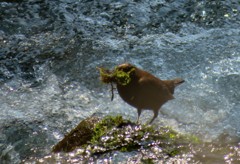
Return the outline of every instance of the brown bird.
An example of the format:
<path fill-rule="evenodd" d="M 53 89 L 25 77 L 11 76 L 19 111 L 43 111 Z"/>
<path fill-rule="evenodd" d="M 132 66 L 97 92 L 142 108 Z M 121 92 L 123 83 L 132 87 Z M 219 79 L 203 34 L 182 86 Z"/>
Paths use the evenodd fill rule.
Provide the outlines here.
<path fill-rule="evenodd" d="M 153 75 L 132 65 L 128 63 L 125 63 L 118 66 L 117 66 L 116 70 L 122 71 L 128 73 L 129 73 L 130 79 L 131 79 L 129 83 L 125 85 L 123 85 L 120 83 L 116 82 L 118 92 L 122 99 L 130 105 L 136 108 L 137 108 L 138 114 L 137 123 L 139 120 L 139 118 L 141 114 L 142 110 L 152 110 L 154 113 L 154 115 L 150 122 L 150 125 L 158 115 L 159 110 L 163 104 L 167 102 L 169 100 L 174 99 L 173 95 L 175 87 L 179 85 L 184 82 L 184 80 L 179 78 L 171 80 L 161 80 Z"/>

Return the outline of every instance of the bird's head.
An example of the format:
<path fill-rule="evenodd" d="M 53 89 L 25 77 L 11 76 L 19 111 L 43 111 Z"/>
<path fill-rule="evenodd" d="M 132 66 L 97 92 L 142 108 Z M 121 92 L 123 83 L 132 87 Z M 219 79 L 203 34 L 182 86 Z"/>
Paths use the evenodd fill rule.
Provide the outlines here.
<path fill-rule="evenodd" d="M 136 68 L 136 67 L 129 63 L 125 63 L 118 65 L 116 68 L 116 70 L 126 72 L 127 73 L 131 71 Z"/>

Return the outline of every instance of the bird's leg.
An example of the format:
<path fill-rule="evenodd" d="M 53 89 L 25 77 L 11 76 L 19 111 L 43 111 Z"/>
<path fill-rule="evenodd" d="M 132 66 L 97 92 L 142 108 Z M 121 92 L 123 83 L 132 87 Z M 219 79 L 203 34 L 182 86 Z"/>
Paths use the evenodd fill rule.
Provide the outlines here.
<path fill-rule="evenodd" d="M 137 108 L 139 109 L 137 109 L 138 113 L 137 124 L 139 123 L 139 119 L 141 114 L 142 109 Z"/>
<path fill-rule="evenodd" d="M 154 115 L 150 122 L 148 123 L 151 124 L 153 122 L 158 115 L 159 110 L 158 112 L 158 110 L 154 110 Z"/>

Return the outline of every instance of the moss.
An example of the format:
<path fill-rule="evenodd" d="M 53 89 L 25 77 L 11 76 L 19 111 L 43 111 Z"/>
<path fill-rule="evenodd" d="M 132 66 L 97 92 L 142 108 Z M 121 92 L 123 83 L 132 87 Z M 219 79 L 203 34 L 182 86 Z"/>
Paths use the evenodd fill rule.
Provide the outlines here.
<path fill-rule="evenodd" d="M 130 74 L 136 69 L 132 68 L 130 71 L 126 72 L 125 72 L 121 70 L 120 70 L 116 67 L 113 71 L 110 71 L 103 68 L 98 68 L 98 69 L 100 72 L 101 81 L 104 83 L 109 83 L 113 82 L 117 83 L 121 85 L 126 85 L 130 83 L 131 79 Z"/>
<path fill-rule="evenodd" d="M 190 142 L 194 144 L 199 144 L 203 142 L 196 136 L 192 135 L 187 134 L 189 135 L 185 135 L 185 138 Z"/>
<path fill-rule="evenodd" d="M 131 79 L 130 74 L 136 69 L 132 68 L 130 71 L 126 72 L 116 69 L 115 69 L 114 74 L 115 80 L 116 78 L 117 83 L 124 86 L 130 83 Z"/>
<path fill-rule="evenodd" d="M 110 116 L 106 116 L 106 117 L 102 119 L 99 123 L 96 124 L 94 129 L 93 130 L 93 136 L 91 140 L 92 145 L 93 144 L 98 142 L 100 138 L 101 137 L 105 134 L 108 132 L 106 131 L 108 131 L 114 127 L 116 127 L 121 126 L 119 125 L 129 122 L 125 120 L 123 120 L 122 116 L 114 116 L 116 117 Z"/>
<path fill-rule="evenodd" d="M 112 72 L 103 68 L 96 68 L 99 70 L 100 74 L 101 81 L 104 83 L 109 83 L 113 82 L 114 79 L 113 74 Z"/>
<path fill-rule="evenodd" d="M 127 152 L 129 149 L 127 147 L 123 147 L 119 150 L 122 152 Z"/>
<path fill-rule="evenodd" d="M 146 159 L 141 159 L 141 162 L 144 164 L 154 164 L 153 159 L 148 159 L 150 158 Z"/>
<path fill-rule="evenodd" d="M 173 157 L 181 153 L 181 149 L 175 149 L 171 150 L 171 149 L 168 151 L 166 151 L 169 156 L 172 157 Z"/>

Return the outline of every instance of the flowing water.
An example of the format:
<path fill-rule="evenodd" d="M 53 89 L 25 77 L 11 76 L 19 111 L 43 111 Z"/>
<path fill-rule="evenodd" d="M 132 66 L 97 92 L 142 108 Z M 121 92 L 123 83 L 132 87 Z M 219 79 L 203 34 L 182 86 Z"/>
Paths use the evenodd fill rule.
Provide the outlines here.
<path fill-rule="evenodd" d="M 12 1 L 2 0 L 0 4 L 0 123 L 0 160 L 4 163 L 18 163 L 25 158 L 34 157 L 41 157 L 49 153 L 52 145 L 56 144 L 60 139 L 83 119 L 95 113 L 102 113 L 106 115 L 114 115 L 119 114 L 129 119 L 136 119 L 137 111 L 123 102 L 116 93 L 114 101 L 110 101 L 111 96 L 109 86 L 102 84 L 99 80 L 99 74 L 96 67 L 102 66 L 108 68 L 112 68 L 124 62 L 129 62 L 163 79 L 169 79 L 177 77 L 183 78 L 186 82 L 176 90 L 174 99 L 163 106 L 159 115 L 154 124 L 161 126 L 170 126 L 179 132 L 193 134 L 198 136 L 205 141 L 230 144 L 238 153 L 238 161 L 239 163 L 240 123 L 240 23 L 240 4 L 238 0 L 224 1 L 201 1 L 137 0 L 123 0 L 119 1 L 109 0 L 58 0 L 26 0 Z M 124 155 L 120 152 L 112 159 L 116 162 L 125 162 L 130 154 Z M 144 111 L 140 121 L 144 123 L 152 117 L 152 112 Z M 220 153 L 216 155 L 220 162 L 225 163 L 223 154 Z"/>

